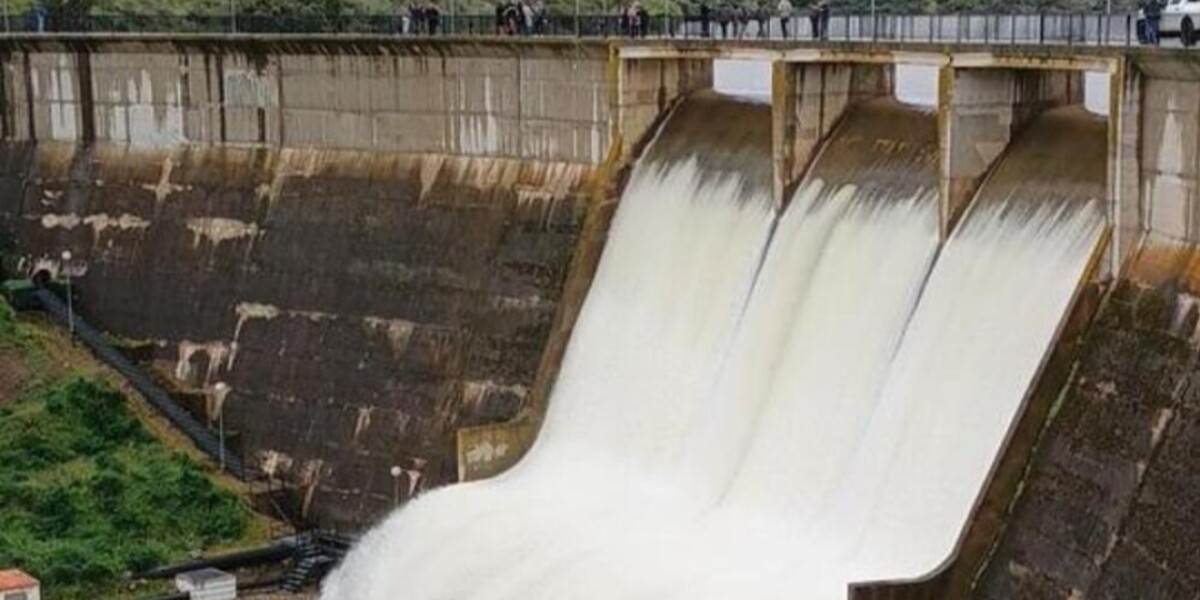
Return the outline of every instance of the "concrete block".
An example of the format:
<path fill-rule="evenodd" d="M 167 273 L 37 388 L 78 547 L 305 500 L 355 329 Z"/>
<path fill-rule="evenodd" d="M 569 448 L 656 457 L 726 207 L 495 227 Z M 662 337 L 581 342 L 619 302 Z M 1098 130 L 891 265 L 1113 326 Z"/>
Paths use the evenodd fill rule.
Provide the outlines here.
<path fill-rule="evenodd" d="M 374 128 L 377 147 L 382 150 L 406 152 L 433 152 L 438 153 L 449 152 L 451 148 L 447 135 L 447 125 L 445 116 L 433 114 L 383 113 L 374 115 L 375 124 Z"/>
<path fill-rule="evenodd" d="M 303 72 L 299 73 L 285 73 L 281 81 L 282 95 L 287 108 L 308 109 L 318 110 L 334 108 L 338 84 L 322 73 L 316 72 Z M 227 89 L 227 104 L 236 105 L 229 98 Z M 256 102 L 251 104 L 251 106 L 257 106 Z"/>
<path fill-rule="evenodd" d="M 1171 174 L 1187 177 L 1194 177 L 1197 173 L 1196 153 L 1200 142 L 1200 113 L 1184 113 L 1148 110 L 1144 114 L 1142 123 L 1143 139 L 1143 170 Z"/>
<path fill-rule="evenodd" d="M 1144 80 L 1143 103 L 1146 111 L 1159 111 L 1193 113 L 1200 112 L 1200 81 L 1188 81 L 1148 78 Z"/>
<path fill-rule="evenodd" d="M 257 108 L 227 107 L 224 112 L 226 140 L 235 143 L 256 143 L 260 141 L 260 136 L 263 132 L 260 120 L 260 112 Z"/>
<path fill-rule="evenodd" d="M 1148 228 L 1151 232 L 1169 239 L 1180 240 L 1189 240 L 1192 233 L 1190 226 L 1192 208 L 1197 196 L 1197 182 L 1193 179 L 1186 179 L 1164 174 L 1146 174 L 1144 180 L 1143 197 L 1147 203 L 1145 208 Z"/>
<path fill-rule="evenodd" d="M 444 88 L 449 84 L 440 78 L 433 78 L 409 75 L 396 80 L 397 94 L 398 100 L 396 110 L 401 111 L 436 113 L 444 111 L 447 106 L 444 98 L 447 93 Z"/>
<path fill-rule="evenodd" d="M 227 65 L 223 73 L 224 81 L 225 105 L 231 107 L 275 108 L 279 106 L 279 93 L 278 83 L 273 73 L 252 67 L 232 66 Z"/>

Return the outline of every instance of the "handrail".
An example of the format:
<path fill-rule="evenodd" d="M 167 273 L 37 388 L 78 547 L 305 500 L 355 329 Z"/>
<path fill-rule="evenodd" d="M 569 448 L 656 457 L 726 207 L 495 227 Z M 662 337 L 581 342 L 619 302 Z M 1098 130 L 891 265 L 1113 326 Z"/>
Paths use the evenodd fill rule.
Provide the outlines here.
<path fill-rule="evenodd" d="M 699 13 L 644 15 L 644 21 L 617 15 L 543 13 L 527 25 L 520 21 L 507 28 L 495 14 L 438 14 L 434 19 L 404 12 L 388 14 L 271 15 L 257 14 L 93 14 L 74 18 L 43 21 L 40 30 L 35 20 L 10 15 L 4 21 L 8 32 L 74 33 L 93 32 L 122 33 L 334 33 L 391 35 L 421 37 L 440 35 L 469 36 L 556 36 L 592 38 L 623 37 L 801 40 L 813 40 L 820 21 L 804 10 L 790 15 L 786 33 L 779 14 L 750 11 L 739 18 L 712 10 L 706 21 Z M 892 41 L 922 43 L 949 43 L 1125 46 L 1138 43 L 1139 20 L 1136 13 L 1059 12 L 1019 13 L 928 13 L 910 14 L 883 12 L 875 14 L 833 14 L 824 23 L 824 41 Z"/>

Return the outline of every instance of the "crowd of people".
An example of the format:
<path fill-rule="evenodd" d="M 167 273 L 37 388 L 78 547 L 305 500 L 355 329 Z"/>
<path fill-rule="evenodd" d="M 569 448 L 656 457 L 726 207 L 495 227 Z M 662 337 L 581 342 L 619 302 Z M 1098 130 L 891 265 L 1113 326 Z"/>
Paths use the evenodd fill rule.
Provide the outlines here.
<path fill-rule="evenodd" d="M 545 5 L 541 0 L 532 1 L 528 0 L 500 1 L 496 6 L 495 13 L 497 33 L 501 35 L 518 35 L 545 34 L 547 27 L 547 13 Z"/>
<path fill-rule="evenodd" d="M 702 36 L 707 37 L 734 38 L 744 38 L 752 21 L 757 22 L 757 37 L 769 37 L 771 16 L 778 18 L 783 38 L 790 38 L 793 34 L 791 27 L 797 12 L 790 0 L 780 0 L 773 6 L 767 1 L 749 6 L 725 2 L 712 9 L 702 0 L 699 9 Z M 827 39 L 831 12 L 828 0 L 815 0 L 809 5 L 807 13 L 810 23 L 810 31 L 813 39 Z"/>
<path fill-rule="evenodd" d="M 402 19 L 403 33 L 412 34 L 437 35 L 441 27 L 441 9 L 431 1 L 423 4 L 411 4 L 407 13 Z"/>
<path fill-rule="evenodd" d="M 643 37 L 653 33 L 667 34 L 688 22 L 699 23 L 702 36 L 730 39 L 747 37 L 752 30 L 751 23 L 757 23 L 753 35 L 762 38 L 770 37 L 772 21 L 778 19 L 783 37 L 793 37 L 792 26 L 801 17 L 790 0 L 763 0 L 756 5 L 726 0 L 712 8 L 706 0 L 701 0 L 696 13 L 679 18 L 665 17 L 659 22 L 653 23 L 650 12 L 637 0 L 618 8 L 604 32 L 619 33 L 633 37 Z M 550 20 L 543 0 L 500 0 L 495 7 L 495 30 L 500 35 L 538 35 L 550 33 Z M 827 39 L 831 12 L 829 0 L 813 0 L 806 9 L 813 39 Z M 591 18 L 581 26 L 594 27 L 596 22 Z"/>

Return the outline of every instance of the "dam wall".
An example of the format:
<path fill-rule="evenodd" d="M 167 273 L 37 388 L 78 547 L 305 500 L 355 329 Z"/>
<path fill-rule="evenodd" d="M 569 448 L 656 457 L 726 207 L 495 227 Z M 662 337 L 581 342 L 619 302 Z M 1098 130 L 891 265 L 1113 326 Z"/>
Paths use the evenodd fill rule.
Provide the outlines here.
<path fill-rule="evenodd" d="M 82 292 L 81 310 L 116 338 L 152 344 L 159 373 L 184 390 L 209 396 L 205 418 L 223 421 L 249 463 L 293 485 L 301 514 L 323 525 L 355 531 L 426 488 L 495 475 L 515 463 L 534 440 L 565 348 L 599 259 L 629 162 L 679 99 L 711 86 L 713 59 L 738 58 L 773 62 L 772 141 L 776 206 L 783 205 L 849 107 L 892 93 L 895 65 L 914 62 L 940 67 L 938 119 L 942 235 L 949 236 L 975 192 L 1029 121 L 1048 109 L 1081 102 L 1083 71 L 1106 73 L 1112 83 L 1106 156 L 1108 217 L 1113 240 L 1097 280 L 1178 281 L 1191 267 L 1197 232 L 1195 147 L 1200 133 L 1195 59 L 1166 51 L 1095 48 L 994 48 L 884 44 L 715 43 L 708 41 L 430 40 L 360 37 L 79 37 L 9 37 L 1 40 L 0 249 L 12 274 L 71 274 Z M 1002 534 L 1002 517 L 990 518 L 969 546 L 987 549 Z M 963 563 L 976 569 L 984 557 L 978 552 Z"/>
<path fill-rule="evenodd" d="M 493 45 L 267 42 L 43 40 L 13 44 L 4 55 L 3 221 L 11 271 L 74 275 L 84 311 L 113 336 L 154 346 L 157 370 L 183 391 L 209 396 L 205 419 L 223 421 L 248 463 L 297 487 L 297 512 L 327 526 L 353 530 L 421 490 L 458 479 L 454 433 L 461 428 L 511 419 L 526 407 L 612 133 L 607 47 L 574 45 Z M 63 249 L 74 254 L 69 265 L 58 258 Z"/>

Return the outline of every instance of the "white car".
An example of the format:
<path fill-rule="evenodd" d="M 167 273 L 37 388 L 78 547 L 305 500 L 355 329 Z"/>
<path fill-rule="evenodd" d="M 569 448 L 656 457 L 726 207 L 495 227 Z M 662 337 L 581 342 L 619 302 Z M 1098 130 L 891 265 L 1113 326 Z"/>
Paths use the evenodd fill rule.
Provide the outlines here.
<path fill-rule="evenodd" d="M 1184 46 L 1194 46 L 1198 40 L 1197 31 L 1200 27 L 1200 0 L 1171 0 L 1163 10 L 1160 26 L 1160 34 L 1164 37 L 1180 37 Z"/>

